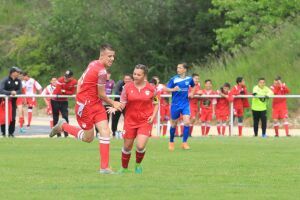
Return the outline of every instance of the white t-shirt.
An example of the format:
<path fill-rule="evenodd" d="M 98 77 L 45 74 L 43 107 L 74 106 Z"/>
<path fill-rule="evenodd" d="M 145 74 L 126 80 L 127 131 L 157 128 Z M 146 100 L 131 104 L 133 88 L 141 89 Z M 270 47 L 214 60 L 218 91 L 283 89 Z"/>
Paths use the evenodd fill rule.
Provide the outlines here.
<path fill-rule="evenodd" d="M 42 86 L 35 80 L 33 78 L 29 78 L 29 80 L 25 81 L 24 82 L 24 86 L 26 91 L 26 95 L 31 95 L 36 94 L 36 93 L 37 90 L 41 90 L 42 88 Z"/>

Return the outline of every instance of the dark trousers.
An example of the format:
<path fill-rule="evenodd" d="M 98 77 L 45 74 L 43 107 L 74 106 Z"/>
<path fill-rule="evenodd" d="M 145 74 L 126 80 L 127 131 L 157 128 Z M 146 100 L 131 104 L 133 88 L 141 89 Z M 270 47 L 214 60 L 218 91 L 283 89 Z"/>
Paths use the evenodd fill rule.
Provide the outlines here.
<path fill-rule="evenodd" d="M 112 132 L 114 137 L 116 133 L 115 133 L 117 130 L 119 119 L 122 113 L 124 116 L 124 110 L 123 112 L 117 111 L 116 110 L 115 114 L 112 114 Z"/>
<path fill-rule="evenodd" d="M 12 103 L 11 101 L 12 107 L 12 120 L 10 124 L 9 123 L 9 128 L 8 130 L 9 136 L 13 136 L 15 131 L 15 125 L 16 119 L 15 121 L 16 115 L 16 108 L 17 110 L 16 102 L 16 98 L 12 98 Z M 1 131 L 3 136 L 5 136 L 5 124 L 1 125 Z"/>
<path fill-rule="evenodd" d="M 59 101 L 51 100 L 52 111 L 53 119 L 53 125 L 55 126 L 57 123 L 59 119 L 59 113 L 61 113 L 63 119 L 64 118 L 69 124 L 68 115 L 68 101 Z M 64 136 L 67 137 L 68 135 L 68 133 L 66 132 L 64 132 Z M 57 134 L 58 137 L 62 136 L 60 135 L 62 134 Z"/>
<path fill-rule="evenodd" d="M 253 115 L 253 119 L 254 135 L 257 136 L 258 136 L 258 130 L 259 122 L 261 119 L 262 135 L 264 135 L 266 134 L 267 122 L 267 115 L 266 117 L 267 112 L 266 110 L 264 111 L 256 111 L 252 110 Z"/>

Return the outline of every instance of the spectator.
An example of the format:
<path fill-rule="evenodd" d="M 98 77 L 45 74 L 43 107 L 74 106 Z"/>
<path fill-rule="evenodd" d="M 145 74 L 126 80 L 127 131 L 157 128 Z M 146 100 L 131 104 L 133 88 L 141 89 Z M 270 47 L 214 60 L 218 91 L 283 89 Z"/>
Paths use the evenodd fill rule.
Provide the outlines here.
<path fill-rule="evenodd" d="M 56 83 L 56 87 L 53 92 L 54 95 L 71 95 L 75 94 L 76 90 L 77 80 L 73 78 L 73 73 L 70 69 L 65 72 L 65 75 L 59 78 L 58 79 Z M 68 115 L 68 98 L 58 98 L 56 97 L 51 99 L 52 112 L 53 116 L 53 125 L 55 126 L 57 123 L 59 119 L 59 111 L 62 115 L 62 119 L 63 117 L 69 124 Z M 69 133 L 65 132 L 64 131 L 64 136 L 67 137 Z M 59 134 L 58 132 L 57 137 L 61 137 L 61 136 L 60 132 Z"/>
<path fill-rule="evenodd" d="M 35 79 L 31 78 L 27 72 L 24 72 L 23 74 L 25 93 L 27 95 L 35 95 L 38 90 L 41 95 L 42 91 L 42 87 Z M 33 107 L 36 107 L 37 105 L 36 98 L 34 97 L 27 97 L 26 99 L 26 103 L 28 107 L 28 122 L 27 127 L 30 127 L 31 124 Z"/>
<path fill-rule="evenodd" d="M 123 80 L 119 80 L 116 84 L 114 90 L 115 95 L 121 95 L 121 93 L 125 84 L 130 82 L 133 81 L 133 78 L 131 74 L 125 74 L 123 78 Z M 123 112 L 119 111 L 116 111 L 112 116 L 112 133 L 114 138 L 116 135 L 117 128 L 118 126 L 118 122 L 122 112 L 124 116 L 124 110 Z M 120 101 L 120 98 L 118 97 L 114 99 L 116 100 L 114 101 Z"/>
<path fill-rule="evenodd" d="M 45 87 L 42 93 L 42 95 L 52 95 L 55 88 L 56 82 L 57 82 L 57 78 L 53 77 L 50 82 L 50 84 Z M 47 115 L 50 117 L 50 128 L 53 128 L 53 117 L 52 113 L 51 98 L 49 97 L 45 98 L 44 99 L 45 103 L 47 107 L 46 110 Z"/>
<path fill-rule="evenodd" d="M 110 76 L 111 78 L 111 73 L 109 69 L 105 70 L 107 71 L 107 78 L 105 88 L 106 95 L 112 95 L 113 89 L 115 85 L 115 84 L 114 80 L 111 79 Z M 104 101 L 103 104 L 106 110 L 108 110 L 108 106 L 109 107 L 111 106 L 106 103 Z M 109 116 L 110 116 L 108 112 L 107 114 L 107 118 L 109 121 Z"/>
<path fill-rule="evenodd" d="M 267 104 L 269 96 L 273 94 L 272 90 L 266 86 L 265 85 L 265 78 L 259 78 L 258 83 L 253 89 L 253 95 L 255 96 L 259 96 L 256 98 L 252 98 L 252 108 L 254 127 L 254 136 L 257 137 L 258 135 L 258 125 L 260 120 L 261 120 L 262 132 L 262 137 L 266 137 L 267 119 Z"/>
<path fill-rule="evenodd" d="M 20 79 L 18 79 L 18 77 L 21 71 L 18 67 L 11 67 L 9 72 L 9 76 L 1 80 L 0 85 L 0 94 L 9 95 L 16 96 L 14 95 L 21 94 L 22 90 L 22 83 Z M 8 133 L 9 131 L 9 137 L 14 137 L 15 126 L 16 110 L 17 106 L 16 105 L 17 98 L 10 98 L 11 111 L 10 116 L 11 116 Z M 1 123 L 1 131 L 4 138 L 5 136 L 5 123 Z M 5 110 L 1 109 L 0 115 L 5 116 Z M 4 99 L 0 99 L 0 102 L 3 106 L 4 102 Z"/>

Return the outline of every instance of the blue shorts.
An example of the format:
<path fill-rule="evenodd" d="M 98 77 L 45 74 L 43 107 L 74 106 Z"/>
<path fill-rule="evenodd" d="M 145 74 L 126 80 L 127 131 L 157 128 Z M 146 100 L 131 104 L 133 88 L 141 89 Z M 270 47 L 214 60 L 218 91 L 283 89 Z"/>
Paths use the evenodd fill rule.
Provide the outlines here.
<path fill-rule="evenodd" d="M 187 105 L 180 105 L 182 106 L 175 105 L 171 105 L 171 119 L 174 120 L 178 119 L 180 116 L 180 114 L 185 115 L 189 115 L 190 117 L 190 108 L 189 104 L 185 104 Z"/>

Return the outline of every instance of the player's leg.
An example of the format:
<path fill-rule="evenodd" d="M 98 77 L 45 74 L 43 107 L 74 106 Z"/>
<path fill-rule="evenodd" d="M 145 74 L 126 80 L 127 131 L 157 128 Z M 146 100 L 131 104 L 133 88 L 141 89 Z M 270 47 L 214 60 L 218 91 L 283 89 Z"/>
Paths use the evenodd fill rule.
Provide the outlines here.
<path fill-rule="evenodd" d="M 118 125 L 119 119 L 121 115 L 121 111 L 116 111 L 116 112 L 112 114 L 112 126 L 111 124 L 112 128 L 111 126 L 113 137 L 117 136 L 116 135 L 116 133 Z"/>
<path fill-rule="evenodd" d="M 267 111 L 265 110 L 266 111 L 261 111 L 261 120 L 262 132 L 262 136 L 265 137 L 266 135 L 267 121 Z"/>
<path fill-rule="evenodd" d="M 283 119 L 283 124 L 287 138 L 288 137 L 292 136 L 290 135 L 289 134 L 289 130 L 288 115 L 288 111 L 286 110 L 282 110 L 282 114 L 281 118 Z"/>
<path fill-rule="evenodd" d="M 171 124 L 170 131 L 170 135 L 169 150 L 172 151 L 173 151 L 175 147 L 174 144 L 175 133 L 179 117 L 180 117 L 181 110 L 176 106 L 178 105 L 172 105 L 171 108 L 171 121 L 170 119 Z"/>
<path fill-rule="evenodd" d="M 140 174 L 142 173 L 142 170 L 141 163 L 145 155 L 146 149 L 146 145 L 148 141 L 149 137 L 148 135 L 142 134 L 138 134 L 136 140 L 136 158 L 135 173 Z"/>
<path fill-rule="evenodd" d="M 225 134 L 227 123 L 228 120 L 223 120 L 222 123 L 222 132 L 221 130 L 222 136 L 225 136 Z"/>
<path fill-rule="evenodd" d="M 279 137 L 279 120 L 277 118 L 273 118 L 273 125 L 275 133 L 275 137 Z"/>
<path fill-rule="evenodd" d="M 184 128 L 183 133 L 182 144 L 182 148 L 186 150 L 191 148 L 189 146 L 187 143 L 187 141 L 189 136 L 190 122 L 190 115 L 186 114 L 184 114 L 183 117 Z"/>
<path fill-rule="evenodd" d="M 17 107 L 19 119 L 20 133 L 25 133 L 25 129 L 23 128 L 24 122 L 24 112 L 22 102 L 18 104 Z M 19 101 L 19 99 L 23 100 L 20 98 L 18 98 Z"/>
<path fill-rule="evenodd" d="M 51 100 L 52 113 L 53 119 L 53 127 L 58 123 L 59 117 L 59 110 L 60 110 L 58 101 Z M 57 135 L 61 135 L 59 134 L 61 133 L 57 134 Z"/>
<path fill-rule="evenodd" d="M 63 118 L 65 119 L 67 123 L 69 123 L 68 116 L 68 101 L 61 101 L 60 104 L 61 104 L 60 109 L 62 115 L 62 119 Z M 66 132 L 64 132 L 64 136 L 67 137 L 68 137 L 68 133 Z"/>
<path fill-rule="evenodd" d="M 217 130 L 219 137 L 221 135 L 222 131 L 221 132 L 222 126 L 222 121 L 218 115 L 217 116 Z"/>
<path fill-rule="evenodd" d="M 253 116 L 253 121 L 254 135 L 256 138 L 258 135 L 258 127 L 260 116 L 259 111 L 256 111 L 252 110 Z"/>
<path fill-rule="evenodd" d="M 203 108 L 201 111 L 200 121 L 201 119 L 201 128 L 202 136 L 205 136 L 206 134 L 206 123 L 207 113 Z"/>
<path fill-rule="evenodd" d="M 135 138 L 127 138 L 126 135 L 126 131 L 125 134 L 123 138 L 124 138 L 124 142 L 121 155 L 122 168 L 119 171 L 119 173 L 125 173 L 129 172 L 128 169 L 128 165 L 130 160 L 132 147 L 133 147 L 134 141 Z"/>

